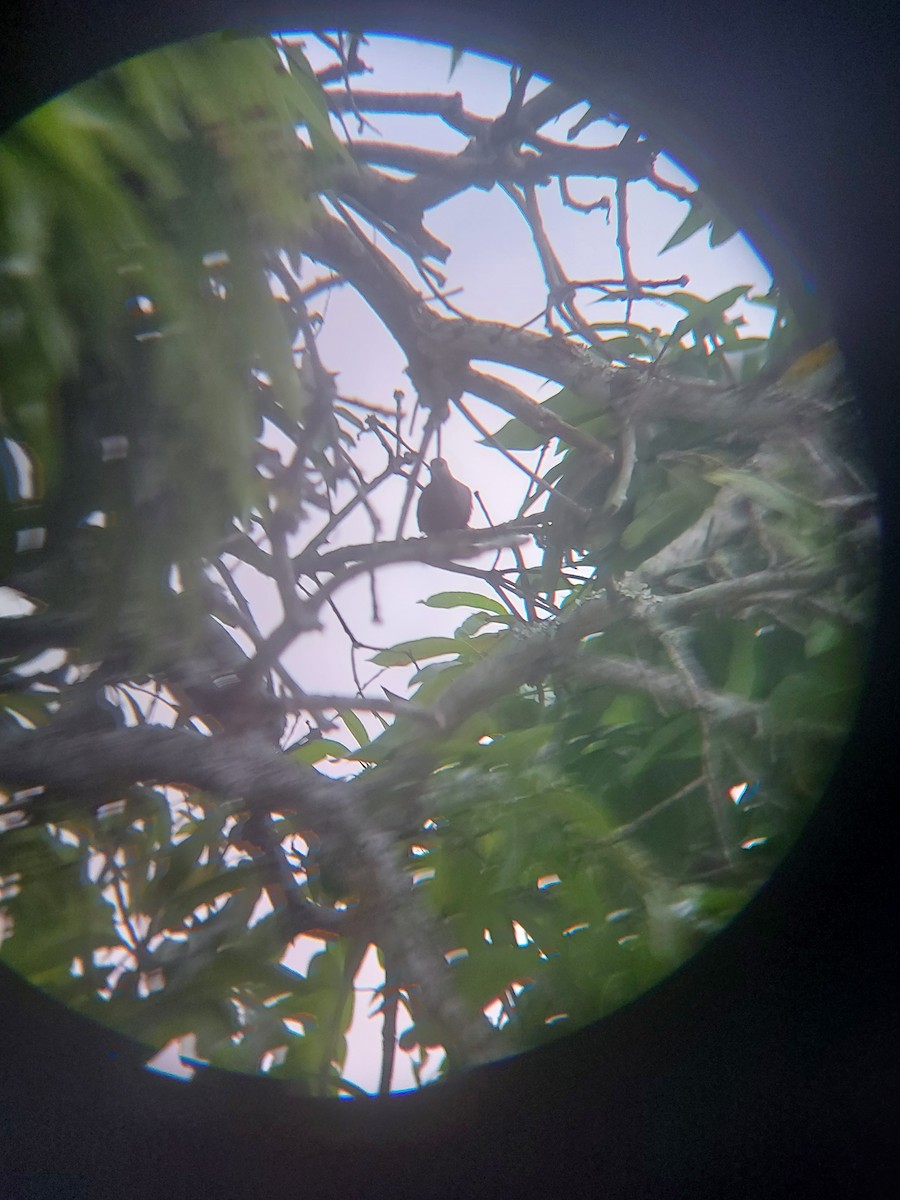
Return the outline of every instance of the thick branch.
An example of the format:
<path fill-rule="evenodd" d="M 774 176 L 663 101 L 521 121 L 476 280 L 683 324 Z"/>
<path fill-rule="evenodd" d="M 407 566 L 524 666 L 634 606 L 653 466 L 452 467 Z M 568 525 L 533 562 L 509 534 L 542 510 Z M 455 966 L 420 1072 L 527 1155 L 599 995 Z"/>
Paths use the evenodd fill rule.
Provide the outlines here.
<path fill-rule="evenodd" d="M 494 147 L 490 142 L 478 139 L 456 156 L 428 152 L 416 153 L 412 147 L 357 142 L 353 148 L 358 160 L 420 173 L 407 186 L 407 194 L 424 211 L 470 187 L 489 188 L 499 181 L 521 185 L 546 183 L 554 176 L 602 177 L 628 180 L 645 178 L 652 169 L 652 158 L 645 143 L 623 144 L 606 147 L 580 147 L 529 137 L 529 141 L 540 149 L 516 153 L 507 142 Z"/>
<path fill-rule="evenodd" d="M 494 322 L 465 318 L 442 318 L 428 308 L 417 291 L 387 257 L 370 244 L 361 242 L 341 222 L 323 218 L 308 236 L 306 248 L 311 255 L 341 274 L 363 297 L 412 361 L 495 362 L 522 369 L 541 379 L 551 379 L 596 403 L 598 413 L 626 404 L 632 420 L 676 418 L 709 425 L 713 430 L 748 436 L 790 426 L 799 430 L 815 429 L 821 421 L 821 409 L 814 399 L 778 388 L 749 397 L 745 390 L 709 381 L 671 378 L 645 367 L 611 368 L 596 352 L 576 342 Z M 533 426 L 541 406 L 528 407 L 520 402 L 522 394 L 509 386 L 487 382 L 470 368 L 465 377 L 466 390 L 481 395 Z M 563 424 L 566 442 L 595 450 L 602 444 L 583 433 Z"/>
<path fill-rule="evenodd" d="M 678 673 L 664 671 L 637 661 L 608 655 L 589 656 L 579 655 L 571 666 L 571 676 L 587 684 L 607 685 L 648 694 L 661 705 L 675 704 L 684 707 L 699 707 L 718 720 L 757 718 L 762 710 L 761 706 L 737 696 L 702 687 L 689 687 Z"/>
<path fill-rule="evenodd" d="M 105 789 L 125 791 L 137 782 L 183 784 L 268 810 L 293 811 L 320 833 L 342 833 L 349 821 L 343 810 L 346 785 L 324 777 L 284 755 L 263 738 L 254 735 L 209 737 L 187 731 L 145 726 L 102 733 L 76 733 L 51 726 L 31 732 L 0 733 L 0 777 L 6 786 L 18 789 L 42 786 L 83 795 L 89 804 L 101 777 Z"/>
<path fill-rule="evenodd" d="M 345 90 L 327 90 L 329 106 L 335 112 L 358 111 L 362 112 L 438 116 L 450 126 L 466 136 L 471 137 L 491 126 L 490 118 L 480 117 L 465 110 L 461 93 L 446 94 L 440 93 L 393 93 L 364 90 L 354 90 L 351 98 Z"/>
<path fill-rule="evenodd" d="M 487 529 L 454 530 L 444 534 L 344 546 L 323 554 L 313 553 L 305 550 L 294 558 L 293 565 L 296 575 L 310 575 L 325 571 L 335 573 L 341 568 L 353 563 L 361 564 L 364 571 L 393 563 L 410 562 L 421 562 L 433 565 L 444 565 L 449 559 L 474 557 L 484 549 L 494 549 L 518 540 L 541 526 L 539 520 L 512 522 Z"/>

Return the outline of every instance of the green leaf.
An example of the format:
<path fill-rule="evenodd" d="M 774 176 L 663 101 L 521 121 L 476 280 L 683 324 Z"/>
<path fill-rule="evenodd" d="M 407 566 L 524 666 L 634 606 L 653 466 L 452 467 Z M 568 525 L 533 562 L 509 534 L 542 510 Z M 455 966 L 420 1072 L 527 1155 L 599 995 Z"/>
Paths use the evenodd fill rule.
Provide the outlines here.
<path fill-rule="evenodd" d="M 409 732 L 406 722 L 399 718 L 392 724 L 387 725 L 384 731 L 357 750 L 349 752 L 347 756 L 349 761 L 370 764 L 375 764 L 387 760 L 399 748 L 404 746 L 409 736 Z"/>
<path fill-rule="evenodd" d="M 180 996 L 178 1004 L 167 1010 L 141 1028 L 142 1040 L 154 1046 L 162 1047 L 172 1039 L 195 1033 L 197 1041 L 197 1060 L 205 1060 L 208 1056 L 207 1051 L 216 1043 L 229 1038 L 235 1031 L 235 1024 L 231 1014 L 225 1004 L 202 995 L 198 993 Z M 133 1029 L 133 1014 L 130 1020 L 127 1018 L 119 1023 L 127 1030 L 130 1024 Z"/>
<path fill-rule="evenodd" d="M 598 414 L 598 405 L 596 401 L 584 396 L 572 388 L 565 387 L 555 394 L 543 401 L 541 407 L 545 407 L 562 420 L 575 425 Z"/>
<path fill-rule="evenodd" d="M 467 645 L 466 641 L 445 637 L 428 637 L 397 644 L 391 648 L 377 653 L 369 660 L 377 666 L 405 666 L 414 665 L 423 660 L 449 654 L 462 657 L 471 657 L 471 652 L 466 650 Z"/>
<path fill-rule="evenodd" d="M 224 821 L 224 815 L 213 811 L 202 820 L 190 834 L 173 847 L 164 849 L 158 856 L 158 873 L 145 889 L 144 898 L 147 903 L 158 905 L 171 896 L 193 875 L 193 870 L 205 848 L 215 841 L 220 834 Z"/>
<path fill-rule="evenodd" d="M 710 233 L 709 242 L 710 248 L 715 248 L 725 243 L 738 232 L 738 226 L 728 219 L 722 216 L 717 216 L 712 223 Z"/>
<path fill-rule="evenodd" d="M 675 744 L 682 746 L 686 743 L 694 744 L 697 740 L 697 723 L 693 713 L 682 713 L 666 722 L 652 734 L 643 747 L 622 766 L 621 775 L 623 782 L 632 783 L 666 751 Z"/>
<path fill-rule="evenodd" d="M 686 310 L 688 315 L 676 324 L 666 343 L 667 348 L 679 343 L 688 333 L 694 333 L 698 340 L 712 333 L 719 334 L 728 327 L 724 314 L 737 300 L 748 293 L 751 285 L 738 285 L 708 300 L 683 292 L 674 292 L 666 294 L 663 298 Z"/>
<path fill-rule="evenodd" d="M 606 837 L 612 831 L 613 825 L 609 816 L 599 804 L 583 792 L 574 788 L 558 789 L 549 798 L 549 810 L 553 816 L 554 823 L 564 823 L 578 831 L 579 835 L 599 839 Z"/>
<path fill-rule="evenodd" d="M 640 723 L 645 720 L 648 713 L 649 702 L 644 696 L 621 694 L 615 698 L 600 717 L 600 724 L 607 726 L 619 726 Z"/>
<path fill-rule="evenodd" d="M 437 663 L 425 668 L 414 676 L 414 680 L 418 685 L 415 695 L 416 702 L 423 705 L 428 705 L 432 703 L 452 684 L 455 679 L 462 677 L 466 669 L 465 665 L 460 661 L 455 662 Z"/>
<path fill-rule="evenodd" d="M 844 629 L 839 622 L 823 618 L 815 618 L 812 622 L 805 639 L 805 654 L 807 658 L 813 658 L 825 653 L 838 645 L 844 636 Z"/>
<path fill-rule="evenodd" d="M 453 969 L 453 976 L 462 992 L 482 1008 L 501 995 L 511 982 L 532 975 L 537 965 L 537 957 L 532 947 L 489 945 L 483 942 L 471 948 L 467 959 L 458 963 Z"/>
<path fill-rule="evenodd" d="M 480 439 L 481 443 L 496 445 L 508 450 L 526 451 L 536 449 L 548 441 L 551 435 L 536 432 L 533 428 L 514 417 L 489 438 Z"/>
<path fill-rule="evenodd" d="M 163 897 L 165 918 L 164 927 L 179 923 L 200 907 L 212 903 L 218 896 L 235 893 L 246 888 L 252 888 L 258 893 L 264 881 L 265 871 L 260 863 L 243 861 L 230 868 L 224 868 L 219 864 L 211 864 L 195 869 L 187 884 L 180 887 L 170 901 Z"/>
<path fill-rule="evenodd" d="M 685 488 L 674 487 L 663 492 L 650 503 L 627 525 L 620 538 L 620 545 L 625 550 L 631 551 L 641 548 L 645 553 L 645 557 L 662 547 L 687 528 L 702 514 L 706 502 L 693 495 Z"/>
<path fill-rule="evenodd" d="M 508 608 L 495 598 L 481 595 L 477 593 L 461 591 L 453 591 L 436 594 L 418 602 L 428 607 L 442 609 L 447 609 L 459 607 L 471 607 L 506 617 L 510 616 Z"/>
<path fill-rule="evenodd" d="M 652 342 L 658 336 L 658 332 L 633 322 L 619 321 L 609 321 L 607 322 L 592 322 L 589 327 L 597 332 L 614 331 L 622 331 L 631 334 L 648 343 Z"/>
<path fill-rule="evenodd" d="M 811 670 L 803 674 L 790 674 L 774 688 L 769 698 L 771 714 L 780 735 L 797 728 L 817 729 L 831 736 L 840 736 L 847 730 L 856 690 L 856 680 L 844 678 L 837 679 L 831 674 Z"/>
<path fill-rule="evenodd" d="M 340 721 L 341 720 L 355 739 L 360 747 L 367 745 L 371 739 L 365 726 L 360 718 L 350 709 L 341 711 L 338 715 Z"/>
<path fill-rule="evenodd" d="M 610 353 L 615 361 L 627 363 L 631 357 L 647 357 L 649 353 L 647 342 L 638 335 L 623 335 L 618 337 L 604 339 L 602 343 L 606 351 Z"/>
<path fill-rule="evenodd" d="M 769 479 L 764 479 L 750 473 L 728 468 L 721 468 L 706 474 L 705 478 L 719 486 L 731 486 L 744 495 L 767 508 L 780 512 L 790 517 L 796 518 L 803 507 L 808 507 L 808 503 L 801 497 Z"/>
<path fill-rule="evenodd" d="M 327 757 L 346 759 L 350 753 L 350 748 L 335 740 L 327 738 L 314 738 L 290 752 L 290 757 L 299 762 L 309 764 L 318 762 Z"/>
<path fill-rule="evenodd" d="M 327 100 L 324 91 L 308 61 L 298 48 L 292 47 L 288 53 L 292 66 L 291 83 L 296 90 L 298 109 L 309 130 L 314 150 L 325 155 L 337 163 L 348 164 L 352 162 L 348 150 L 336 136 L 331 126 Z"/>
<path fill-rule="evenodd" d="M 48 720 L 47 704 L 53 699 L 52 695 L 43 696 L 32 694 L 14 693 L 0 693 L 0 710 L 4 710 L 21 716 L 36 726 L 46 725 Z"/>
<path fill-rule="evenodd" d="M 672 235 L 660 252 L 661 253 L 683 243 L 709 223 L 710 227 L 709 246 L 715 248 L 730 239 L 738 230 L 731 220 L 727 218 L 705 197 L 696 195 L 689 202 L 689 212 L 680 225 Z"/>
<path fill-rule="evenodd" d="M 660 251 L 661 254 L 681 244 L 690 238 L 695 233 L 711 222 L 712 215 L 704 199 L 697 197 L 689 202 L 689 211 L 685 218 Z"/>
<path fill-rule="evenodd" d="M 485 626 L 491 624 L 495 624 L 501 619 L 492 613 L 481 611 L 476 611 L 469 615 L 458 627 L 456 631 L 457 636 L 472 638 Z M 511 619 L 507 613 L 507 619 L 504 623 L 509 624 Z"/>
<path fill-rule="evenodd" d="M 556 416 L 576 427 L 604 415 L 611 427 L 613 418 L 600 412 L 596 401 L 586 398 L 571 388 L 564 388 L 541 403 L 540 408 L 545 407 Z M 480 439 L 481 443 L 497 444 L 508 450 L 533 450 L 550 440 L 547 434 L 537 431 L 525 422 L 514 417 L 489 439 Z"/>
<path fill-rule="evenodd" d="M 755 635 L 756 621 L 734 625 L 734 638 L 728 675 L 723 686 L 725 691 L 750 699 L 754 696 L 756 677 L 756 664 L 759 640 Z"/>
<path fill-rule="evenodd" d="M 498 733 L 490 744 L 479 748 L 477 761 L 482 768 L 488 770 L 501 767 L 510 768 L 517 771 L 532 766 L 536 757 L 555 736 L 553 725 L 547 724 L 526 729 Z"/>

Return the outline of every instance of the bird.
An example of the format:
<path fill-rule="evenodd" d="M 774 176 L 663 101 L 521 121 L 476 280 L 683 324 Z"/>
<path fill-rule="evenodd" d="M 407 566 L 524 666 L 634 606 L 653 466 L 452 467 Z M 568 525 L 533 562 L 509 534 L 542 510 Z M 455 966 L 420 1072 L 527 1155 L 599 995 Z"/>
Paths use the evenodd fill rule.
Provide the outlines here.
<path fill-rule="evenodd" d="M 467 528 L 472 509 L 472 492 L 466 485 L 454 478 L 445 459 L 436 456 L 430 463 L 431 482 L 422 490 L 417 509 L 417 518 L 420 531 L 426 535 L 435 534 Z"/>

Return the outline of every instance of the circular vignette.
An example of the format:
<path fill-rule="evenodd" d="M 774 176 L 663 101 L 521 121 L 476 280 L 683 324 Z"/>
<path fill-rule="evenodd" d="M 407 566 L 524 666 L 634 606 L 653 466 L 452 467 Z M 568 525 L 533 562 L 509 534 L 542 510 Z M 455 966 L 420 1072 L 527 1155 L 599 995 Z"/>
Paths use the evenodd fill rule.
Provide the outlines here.
<path fill-rule="evenodd" d="M 686 162 L 690 162 L 690 156 L 685 154 L 684 157 L 684 161 Z M 809 875 L 809 863 L 805 868 L 808 873 Z M 822 845 L 820 841 L 820 846 Z"/>

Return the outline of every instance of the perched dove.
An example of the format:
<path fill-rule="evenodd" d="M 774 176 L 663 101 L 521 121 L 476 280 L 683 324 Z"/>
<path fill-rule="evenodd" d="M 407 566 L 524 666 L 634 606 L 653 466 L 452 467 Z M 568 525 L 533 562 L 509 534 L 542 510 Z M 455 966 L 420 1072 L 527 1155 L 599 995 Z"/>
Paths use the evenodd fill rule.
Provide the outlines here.
<path fill-rule="evenodd" d="M 426 535 L 467 528 L 472 508 L 472 494 L 468 487 L 453 477 L 445 459 L 438 457 L 430 462 L 431 481 L 423 490 L 418 503 L 417 515 L 419 528 Z"/>

